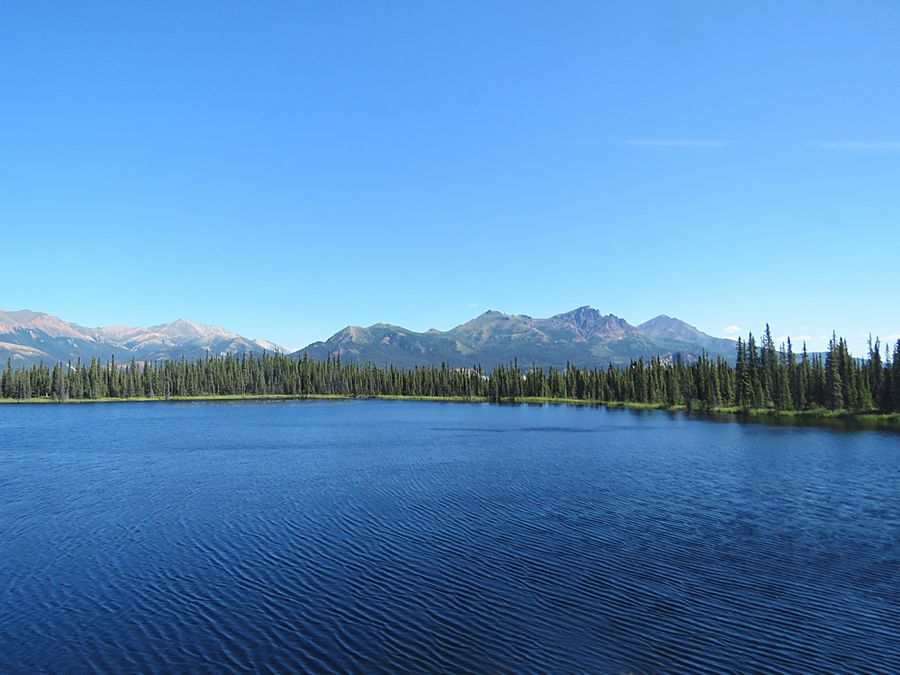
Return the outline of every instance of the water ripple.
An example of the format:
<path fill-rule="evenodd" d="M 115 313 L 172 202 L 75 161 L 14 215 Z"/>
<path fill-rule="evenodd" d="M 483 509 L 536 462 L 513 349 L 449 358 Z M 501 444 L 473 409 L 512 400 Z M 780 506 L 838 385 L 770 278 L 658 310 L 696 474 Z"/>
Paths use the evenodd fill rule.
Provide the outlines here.
<path fill-rule="evenodd" d="M 100 406 L 9 406 L 0 425 L 0 654 L 2 672 L 249 672 L 599 672 L 720 671 L 900 672 L 900 499 L 900 452 L 896 436 L 781 428 L 773 430 L 589 409 L 367 402 L 340 405 L 300 402 L 287 404 L 127 406 L 109 418 Z"/>

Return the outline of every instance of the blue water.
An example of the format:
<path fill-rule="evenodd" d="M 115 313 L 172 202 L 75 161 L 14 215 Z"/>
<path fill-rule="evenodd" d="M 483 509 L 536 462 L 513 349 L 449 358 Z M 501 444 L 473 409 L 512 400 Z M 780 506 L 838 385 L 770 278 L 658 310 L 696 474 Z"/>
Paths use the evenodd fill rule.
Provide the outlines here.
<path fill-rule="evenodd" d="M 344 671 L 614 672 L 711 671 L 900 672 L 900 435 L 717 423 L 670 415 L 585 408 L 347 401 L 343 402 L 86 404 L 0 407 L 0 672 Z"/>

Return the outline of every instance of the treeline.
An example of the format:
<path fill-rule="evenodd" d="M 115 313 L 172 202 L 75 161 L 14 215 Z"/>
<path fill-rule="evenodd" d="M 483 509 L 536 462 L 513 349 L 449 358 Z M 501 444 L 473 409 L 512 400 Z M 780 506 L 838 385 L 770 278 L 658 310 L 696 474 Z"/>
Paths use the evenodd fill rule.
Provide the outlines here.
<path fill-rule="evenodd" d="M 759 346 L 752 335 L 737 341 L 735 364 L 704 356 L 689 363 L 680 359 L 638 359 L 625 368 L 610 367 L 603 369 L 521 367 L 517 362 L 488 372 L 479 367 L 468 369 L 428 366 L 409 369 L 343 363 L 338 356 L 322 361 L 292 358 L 282 354 L 230 355 L 199 360 L 120 365 L 115 361 L 33 366 L 29 369 L 15 370 L 9 361 L 0 378 L 0 397 L 10 399 L 52 398 L 57 400 L 115 398 L 162 398 L 228 395 L 245 396 L 317 396 L 321 395 L 447 397 L 483 398 L 496 401 L 538 397 L 542 398 L 684 406 L 689 409 L 742 408 L 766 408 L 801 411 L 818 409 L 889 412 L 900 412 L 900 341 L 882 357 L 880 342 L 870 343 L 866 359 L 852 358 L 843 339 L 833 338 L 825 355 L 807 353 L 806 346 L 796 356 L 790 341 L 776 349 L 768 325 Z"/>

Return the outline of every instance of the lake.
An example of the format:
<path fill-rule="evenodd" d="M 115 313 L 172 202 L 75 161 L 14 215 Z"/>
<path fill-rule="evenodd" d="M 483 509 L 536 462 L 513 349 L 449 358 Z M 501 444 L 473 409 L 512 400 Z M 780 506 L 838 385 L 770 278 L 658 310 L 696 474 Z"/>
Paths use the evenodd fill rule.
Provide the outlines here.
<path fill-rule="evenodd" d="M 706 421 L 665 413 L 570 407 L 375 401 L 0 405 L 0 672 L 269 671 L 619 672 L 710 671 L 900 672 L 900 435 Z"/>

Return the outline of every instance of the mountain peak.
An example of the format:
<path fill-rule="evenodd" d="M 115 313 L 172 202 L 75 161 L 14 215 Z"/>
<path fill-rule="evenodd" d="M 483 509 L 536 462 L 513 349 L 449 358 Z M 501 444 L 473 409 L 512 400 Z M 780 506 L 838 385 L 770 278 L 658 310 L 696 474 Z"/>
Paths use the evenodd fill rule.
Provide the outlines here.
<path fill-rule="evenodd" d="M 180 318 L 171 322 L 150 327 L 148 330 L 154 332 L 170 337 L 183 338 L 229 337 L 237 337 L 236 334 L 231 333 L 220 327 L 211 325 L 203 324 L 193 321 Z"/>
<path fill-rule="evenodd" d="M 588 305 L 584 305 L 575 309 L 556 315 L 550 318 L 564 317 L 580 320 L 593 320 L 603 316 L 599 310 Z"/>
<path fill-rule="evenodd" d="M 674 337 L 678 337 L 682 339 L 695 337 L 703 334 L 697 328 L 681 320 L 664 314 L 661 314 L 653 318 L 638 325 L 638 329 L 645 334 L 654 336 L 667 335 Z"/>
<path fill-rule="evenodd" d="M 688 348 L 713 354 L 721 354 L 730 358 L 733 347 L 729 347 L 727 340 L 710 336 L 692 325 L 679 319 L 661 314 L 638 325 L 637 330 L 646 337 L 654 340 L 671 342 L 674 346 L 679 344 L 683 345 L 682 349 Z"/>
<path fill-rule="evenodd" d="M 4 311 L 0 310 L 0 332 L 20 329 L 40 331 L 54 337 L 81 338 L 87 337 L 86 330 L 80 326 L 67 322 L 57 317 L 41 312 L 35 312 L 30 310 Z"/>
<path fill-rule="evenodd" d="M 586 341 L 596 339 L 619 340 L 634 329 L 626 321 L 612 314 L 604 315 L 598 310 L 589 306 L 585 305 L 565 313 L 556 315 L 545 320 L 547 324 L 558 330 L 563 330 L 572 334 L 577 341 Z"/>

